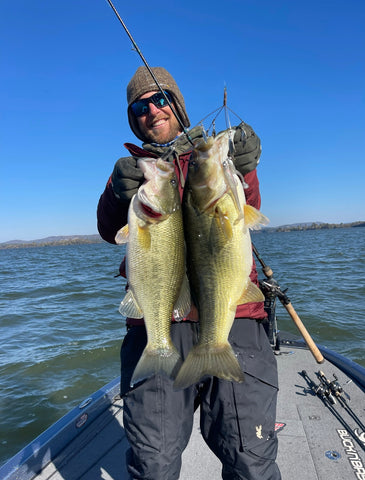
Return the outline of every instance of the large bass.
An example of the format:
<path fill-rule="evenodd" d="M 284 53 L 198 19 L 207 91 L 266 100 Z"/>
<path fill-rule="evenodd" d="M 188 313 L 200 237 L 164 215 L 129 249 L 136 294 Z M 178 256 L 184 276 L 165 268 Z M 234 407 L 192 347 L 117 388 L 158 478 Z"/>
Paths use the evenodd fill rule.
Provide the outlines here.
<path fill-rule="evenodd" d="M 190 352 L 179 372 L 174 384 L 175 388 L 184 388 L 199 381 L 202 376 L 209 375 L 239 382 L 244 380 L 243 372 L 228 340 L 228 336 L 234 320 L 237 305 L 250 302 L 264 301 L 264 297 L 261 291 L 249 278 L 253 260 L 249 229 L 261 223 L 267 223 L 267 218 L 254 208 L 246 204 L 243 186 L 228 155 L 229 147 L 229 131 L 225 131 L 215 138 L 211 137 L 195 147 L 190 163 L 183 199 L 183 212 L 185 239 L 187 248 L 187 266 L 192 298 L 198 309 L 200 326 L 200 335 L 199 342 Z"/>
<path fill-rule="evenodd" d="M 174 379 L 181 364 L 180 356 L 170 338 L 171 317 L 182 318 L 190 309 L 190 295 L 186 274 L 182 215 L 178 184 L 173 165 L 161 159 L 154 160 L 138 159 L 138 165 L 142 170 L 146 180 L 131 201 L 128 213 L 128 224 L 117 233 L 116 243 L 127 243 L 126 254 L 126 269 L 128 284 L 128 291 L 119 308 L 120 314 L 134 318 L 143 318 L 146 326 L 148 342 L 134 372 L 131 382 L 131 386 L 157 373 L 163 373 Z"/>

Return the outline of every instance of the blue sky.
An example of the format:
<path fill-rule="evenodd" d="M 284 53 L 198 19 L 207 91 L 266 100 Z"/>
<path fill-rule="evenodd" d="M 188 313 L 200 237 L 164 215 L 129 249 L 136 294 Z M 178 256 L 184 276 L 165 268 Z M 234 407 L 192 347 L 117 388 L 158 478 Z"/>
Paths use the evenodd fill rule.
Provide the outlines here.
<path fill-rule="evenodd" d="M 310 0 L 305 2 L 261 0 L 191 1 L 129 2 L 114 0 L 115 5 L 150 65 L 163 66 L 171 72 L 183 92 L 192 125 L 196 124 L 209 113 L 222 105 L 224 85 L 228 91 L 228 106 L 255 129 L 262 141 L 263 151 L 258 169 L 262 198 L 262 210 L 269 218 L 272 226 L 307 221 L 347 222 L 365 219 L 365 4 L 362 0 L 334 1 Z M 122 144 L 128 141 L 140 144 L 130 131 L 126 116 L 125 87 L 142 62 L 106 0 L 2 0 L 0 6 L 1 80 L 0 97 L 0 242 L 16 239 L 30 240 L 53 235 L 96 234 L 96 205 L 116 160 L 127 153 Z"/>

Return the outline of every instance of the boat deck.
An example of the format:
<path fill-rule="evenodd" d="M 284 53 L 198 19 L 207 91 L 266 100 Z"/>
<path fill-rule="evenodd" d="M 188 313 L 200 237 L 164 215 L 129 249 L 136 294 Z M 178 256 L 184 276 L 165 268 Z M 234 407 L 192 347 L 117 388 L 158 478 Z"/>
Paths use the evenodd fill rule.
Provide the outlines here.
<path fill-rule="evenodd" d="M 349 433 L 346 427 L 357 428 L 357 424 L 344 407 L 337 402 L 333 413 L 311 390 L 307 382 L 300 373 L 304 368 L 315 383 L 319 383 L 315 373 L 322 370 L 331 381 L 335 372 L 340 383 L 351 398 L 349 404 L 363 424 L 365 421 L 364 392 L 352 381 L 348 383 L 348 377 L 340 370 L 327 361 L 322 365 L 317 364 L 307 349 L 284 346 L 277 358 L 279 370 L 279 382 L 280 388 L 277 415 L 279 446 L 278 463 L 284 480 L 345 480 L 365 478 L 365 457 L 364 450 Z M 30 470 L 35 470 L 35 465 L 28 464 L 28 471 L 20 471 L 18 476 L 10 478 L 33 478 L 37 480 L 124 480 L 128 479 L 125 463 L 125 452 L 128 446 L 122 423 L 123 402 L 117 397 L 109 408 L 99 415 L 44 468 L 41 474 L 29 476 Z M 180 480 L 217 480 L 221 478 L 221 464 L 206 446 L 199 432 L 199 411 L 197 409 L 192 437 L 188 446 L 183 455 L 183 463 Z M 53 458 L 52 451 L 40 452 L 43 464 L 46 457 Z M 340 414 L 339 418 L 335 417 L 336 411 Z"/>

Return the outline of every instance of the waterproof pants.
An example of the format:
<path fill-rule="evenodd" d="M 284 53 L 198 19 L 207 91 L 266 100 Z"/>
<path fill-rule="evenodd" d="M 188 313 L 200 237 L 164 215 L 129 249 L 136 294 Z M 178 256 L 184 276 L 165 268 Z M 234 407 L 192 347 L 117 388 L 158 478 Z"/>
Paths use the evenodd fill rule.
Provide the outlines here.
<path fill-rule="evenodd" d="M 173 390 L 173 381 L 162 375 L 157 375 L 138 384 L 132 390 L 129 385 L 134 369 L 147 342 L 145 326 L 134 326 L 129 329 L 122 344 L 121 355 L 121 393 L 124 400 L 124 426 L 130 445 L 127 455 L 127 466 L 131 479 L 166 480 L 179 480 L 181 456 L 188 443 L 192 431 L 194 410 L 200 404 L 200 425 L 204 440 L 222 463 L 222 478 L 226 480 L 280 480 L 281 476 L 275 460 L 277 452 L 277 440 L 275 432 L 276 398 L 278 390 L 276 360 L 262 325 L 251 319 L 236 319 L 232 327 L 229 340 L 245 373 L 245 382 L 237 383 L 206 376 L 196 385 L 177 391 Z M 193 322 L 172 323 L 171 336 L 183 359 L 198 340 L 198 324 Z"/>

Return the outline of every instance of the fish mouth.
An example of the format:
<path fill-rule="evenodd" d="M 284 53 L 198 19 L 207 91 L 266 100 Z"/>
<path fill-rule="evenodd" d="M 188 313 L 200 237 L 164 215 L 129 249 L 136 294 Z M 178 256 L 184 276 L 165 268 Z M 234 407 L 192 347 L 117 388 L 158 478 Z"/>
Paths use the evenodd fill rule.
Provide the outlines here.
<path fill-rule="evenodd" d="M 142 185 L 137 194 L 137 196 L 140 206 L 140 208 L 143 214 L 150 218 L 159 218 L 163 216 L 163 211 L 156 209 L 156 205 L 153 204 L 149 199 Z"/>
<path fill-rule="evenodd" d="M 144 203 L 141 202 L 140 204 L 143 212 L 145 214 L 149 217 L 154 218 L 158 218 L 162 216 L 162 214 L 161 213 L 154 210 L 148 205 Z"/>
<path fill-rule="evenodd" d="M 193 198 L 194 198 L 196 203 L 199 204 L 199 208 L 201 211 L 205 211 L 213 209 L 218 202 L 225 194 L 229 193 L 229 187 L 224 183 L 217 189 L 213 187 L 215 187 L 214 182 L 211 187 L 207 182 L 205 184 L 195 185 L 192 191 Z"/>

